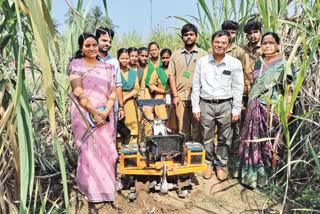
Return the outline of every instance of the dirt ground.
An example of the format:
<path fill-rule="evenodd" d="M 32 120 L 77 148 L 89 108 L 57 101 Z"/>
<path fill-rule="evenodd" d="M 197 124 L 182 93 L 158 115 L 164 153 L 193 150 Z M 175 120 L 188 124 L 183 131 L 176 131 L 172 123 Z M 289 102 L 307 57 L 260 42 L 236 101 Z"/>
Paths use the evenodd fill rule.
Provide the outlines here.
<path fill-rule="evenodd" d="M 213 214 L 236 213 L 278 213 L 279 205 L 277 202 L 268 200 L 257 190 L 250 190 L 239 184 L 237 180 L 233 179 L 229 179 L 228 181 L 220 182 L 217 180 L 215 176 L 208 180 L 203 179 L 201 174 L 196 174 L 195 179 L 198 184 L 194 186 L 189 195 L 183 199 L 178 197 L 176 191 L 170 191 L 167 195 L 162 195 L 156 192 L 147 193 L 146 185 L 140 184 L 136 185 L 137 191 L 137 199 L 133 202 L 129 203 L 128 199 L 129 190 L 123 190 L 118 194 L 115 203 L 104 203 L 94 204 L 88 203 L 78 191 L 72 191 L 70 197 L 71 213 L 83 214 L 90 213 L 96 214 L 105 213 L 111 214 L 115 213 L 134 214 L 156 213 L 197 214 L 203 214 L 208 213 Z"/>

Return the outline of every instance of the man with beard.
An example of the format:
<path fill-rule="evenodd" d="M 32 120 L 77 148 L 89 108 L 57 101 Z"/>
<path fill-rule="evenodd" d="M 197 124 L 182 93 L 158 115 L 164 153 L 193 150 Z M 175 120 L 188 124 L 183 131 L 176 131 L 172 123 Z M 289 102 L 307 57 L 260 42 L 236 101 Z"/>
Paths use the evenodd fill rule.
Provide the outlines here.
<path fill-rule="evenodd" d="M 200 122 L 201 131 L 203 135 L 203 142 L 206 152 L 206 162 L 209 168 L 203 173 L 203 177 L 207 179 L 211 178 L 213 173 L 213 167 L 215 168 L 217 177 L 220 181 L 226 180 L 228 176 L 227 166 L 229 157 L 229 150 L 232 140 L 233 131 L 232 133 L 231 123 L 238 121 L 240 117 L 242 96 L 244 84 L 241 62 L 237 59 L 229 55 L 225 54 L 231 41 L 230 34 L 226 31 L 219 31 L 212 34 L 211 44 L 213 53 L 199 59 L 195 67 L 192 85 L 192 107 L 193 117 Z M 215 126 L 217 126 L 218 137 L 218 141 L 217 145 L 214 144 Z"/>
<path fill-rule="evenodd" d="M 247 23 L 244 27 L 244 32 L 246 33 L 246 37 L 249 43 L 245 46 L 243 48 L 245 52 L 249 57 L 249 63 L 247 67 L 247 71 L 245 76 L 246 86 L 244 93 L 244 97 L 247 97 L 251 89 L 253 82 L 252 74 L 256 60 L 262 55 L 262 52 L 260 48 L 261 45 L 260 42 L 262 35 L 262 25 L 259 21 L 253 20 L 251 20 L 247 22 Z M 244 103 L 248 102 L 244 100 Z"/>
<path fill-rule="evenodd" d="M 117 117 L 122 118 L 125 116 L 122 91 L 121 75 L 119 67 L 119 63 L 118 60 L 110 55 L 109 52 L 110 49 L 112 44 L 112 40 L 114 36 L 114 32 L 113 30 L 108 28 L 109 27 L 101 27 L 96 30 L 96 38 L 98 39 L 99 55 L 98 57 L 100 61 L 114 65 L 116 72 L 115 81 L 117 97 L 118 105 L 115 102 L 114 109 L 116 118 L 115 121 L 115 126 L 116 128 L 117 121 Z"/>
<path fill-rule="evenodd" d="M 192 140 L 198 142 L 202 140 L 201 133 L 199 129 L 199 121 L 196 121 L 192 116 L 191 95 L 193 74 L 194 70 L 197 60 L 206 55 L 207 55 L 207 52 L 201 49 L 196 46 L 196 42 L 198 31 L 196 26 L 190 23 L 189 23 L 182 26 L 181 33 L 182 39 L 184 43 L 184 48 L 175 51 L 172 55 L 169 64 L 168 71 L 170 87 L 172 92 L 173 99 L 173 103 L 176 107 L 176 113 L 178 120 L 178 124 L 179 132 L 185 133 L 187 141 Z"/>
<path fill-rule="evenodd" d="M 241 63 L 244 71 L 245 73 L 245 69 L 249 62 L 247 61 L 249 60 L 248 57 L 243 49 L 235 44 L 235 42 L 237 34 L 237 30 L 239 29 L 239 25 L 237 22 L 230 20 L 225 20 L 221 26 L 221 29 L 226 31 L 230 33 L 231 38 L 231 42 L 227 50 L 226 49 L 226 54 L 238 59 Z"/>

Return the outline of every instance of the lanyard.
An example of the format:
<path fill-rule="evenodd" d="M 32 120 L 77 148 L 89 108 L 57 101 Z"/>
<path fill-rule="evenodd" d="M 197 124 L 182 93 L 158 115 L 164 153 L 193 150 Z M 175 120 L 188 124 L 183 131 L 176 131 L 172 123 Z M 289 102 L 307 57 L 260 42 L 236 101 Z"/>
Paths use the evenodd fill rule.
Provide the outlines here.
<path fill-rule="evenodd" d="M 193 57 L 194 51 L 191 55 L 191 56 L 188 62 L 187 60 L 187 56 L 186 55 L 188 54 L 184 53 L 185 61 L 187 69 L 187 71 Z"/>

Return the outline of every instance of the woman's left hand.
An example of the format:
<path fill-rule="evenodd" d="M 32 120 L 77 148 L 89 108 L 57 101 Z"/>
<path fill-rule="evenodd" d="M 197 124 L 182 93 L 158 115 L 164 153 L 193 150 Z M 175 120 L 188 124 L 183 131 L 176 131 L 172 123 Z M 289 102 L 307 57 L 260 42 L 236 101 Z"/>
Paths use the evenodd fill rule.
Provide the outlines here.
<path fill-rule="evenodd" d="M 102 125 L 106 123 L 106 118 L 108 115 L 103 112 L 102 112 L 98 113 L 98 114 L 94 116 L 94 119 L 97 124 L 98 125 Z"/>

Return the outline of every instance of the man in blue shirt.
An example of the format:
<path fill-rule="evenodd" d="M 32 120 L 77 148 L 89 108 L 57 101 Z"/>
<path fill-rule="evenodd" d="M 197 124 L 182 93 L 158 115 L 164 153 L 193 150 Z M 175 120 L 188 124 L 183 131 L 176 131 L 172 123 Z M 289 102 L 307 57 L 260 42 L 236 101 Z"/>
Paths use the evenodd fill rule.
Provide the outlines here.
<path fill-rule="evenodd" d="M 195 67 L 192 85 L 192 92 L 191 96 L 193 117 L 200 122 L 200 128 L 203 135 L 203 142 L 206 152 L 206 162 L 209 168 L 204 172 L 203 177 L 208 179 L 212 177 L 213 171 L 213 167 L 215 167 L 217 178 L 221 181 L 228 179 L 227 167 L 229 155 L 229 150 L 232 140 L 233 132 L 230 124 L 239 120 L 241 109 L 241 104 L 244 85 L 243 69 L 239 60 L 226 54 L 228 48 L 231 41 L 231 37 L 228 31 L 218 31 L 212 35 L 212 39 L 211 44 L 213 53 L 199 59 Z M 217 125 L 218 137 L 218 144 L 214 145 L 215 124 Z"/>
<path fill-rule="evenodd" d="M 96 37 L 98 40 L 99 51 L 99 55 L 98 57 L 100 61 L 114 65 L 116 71 L 115 82 L 117 96 L 118 102 L 115 102 L 114 108 L 115 114 L 115 126 L 117 123 L 117 117 L 122 118 L 125 116 L 123 105 L 122 85 L 121 80 L 121 75 L 119 67 L 119 63 L 117 59 L 113 57 L 109 54 L 109 50 L 111 49 L 112 44 L 112 40 L 114 36 L 114 32 L 113 30 L 108 28 L 109 27 L 99 27 L 96 31 Z"/>

